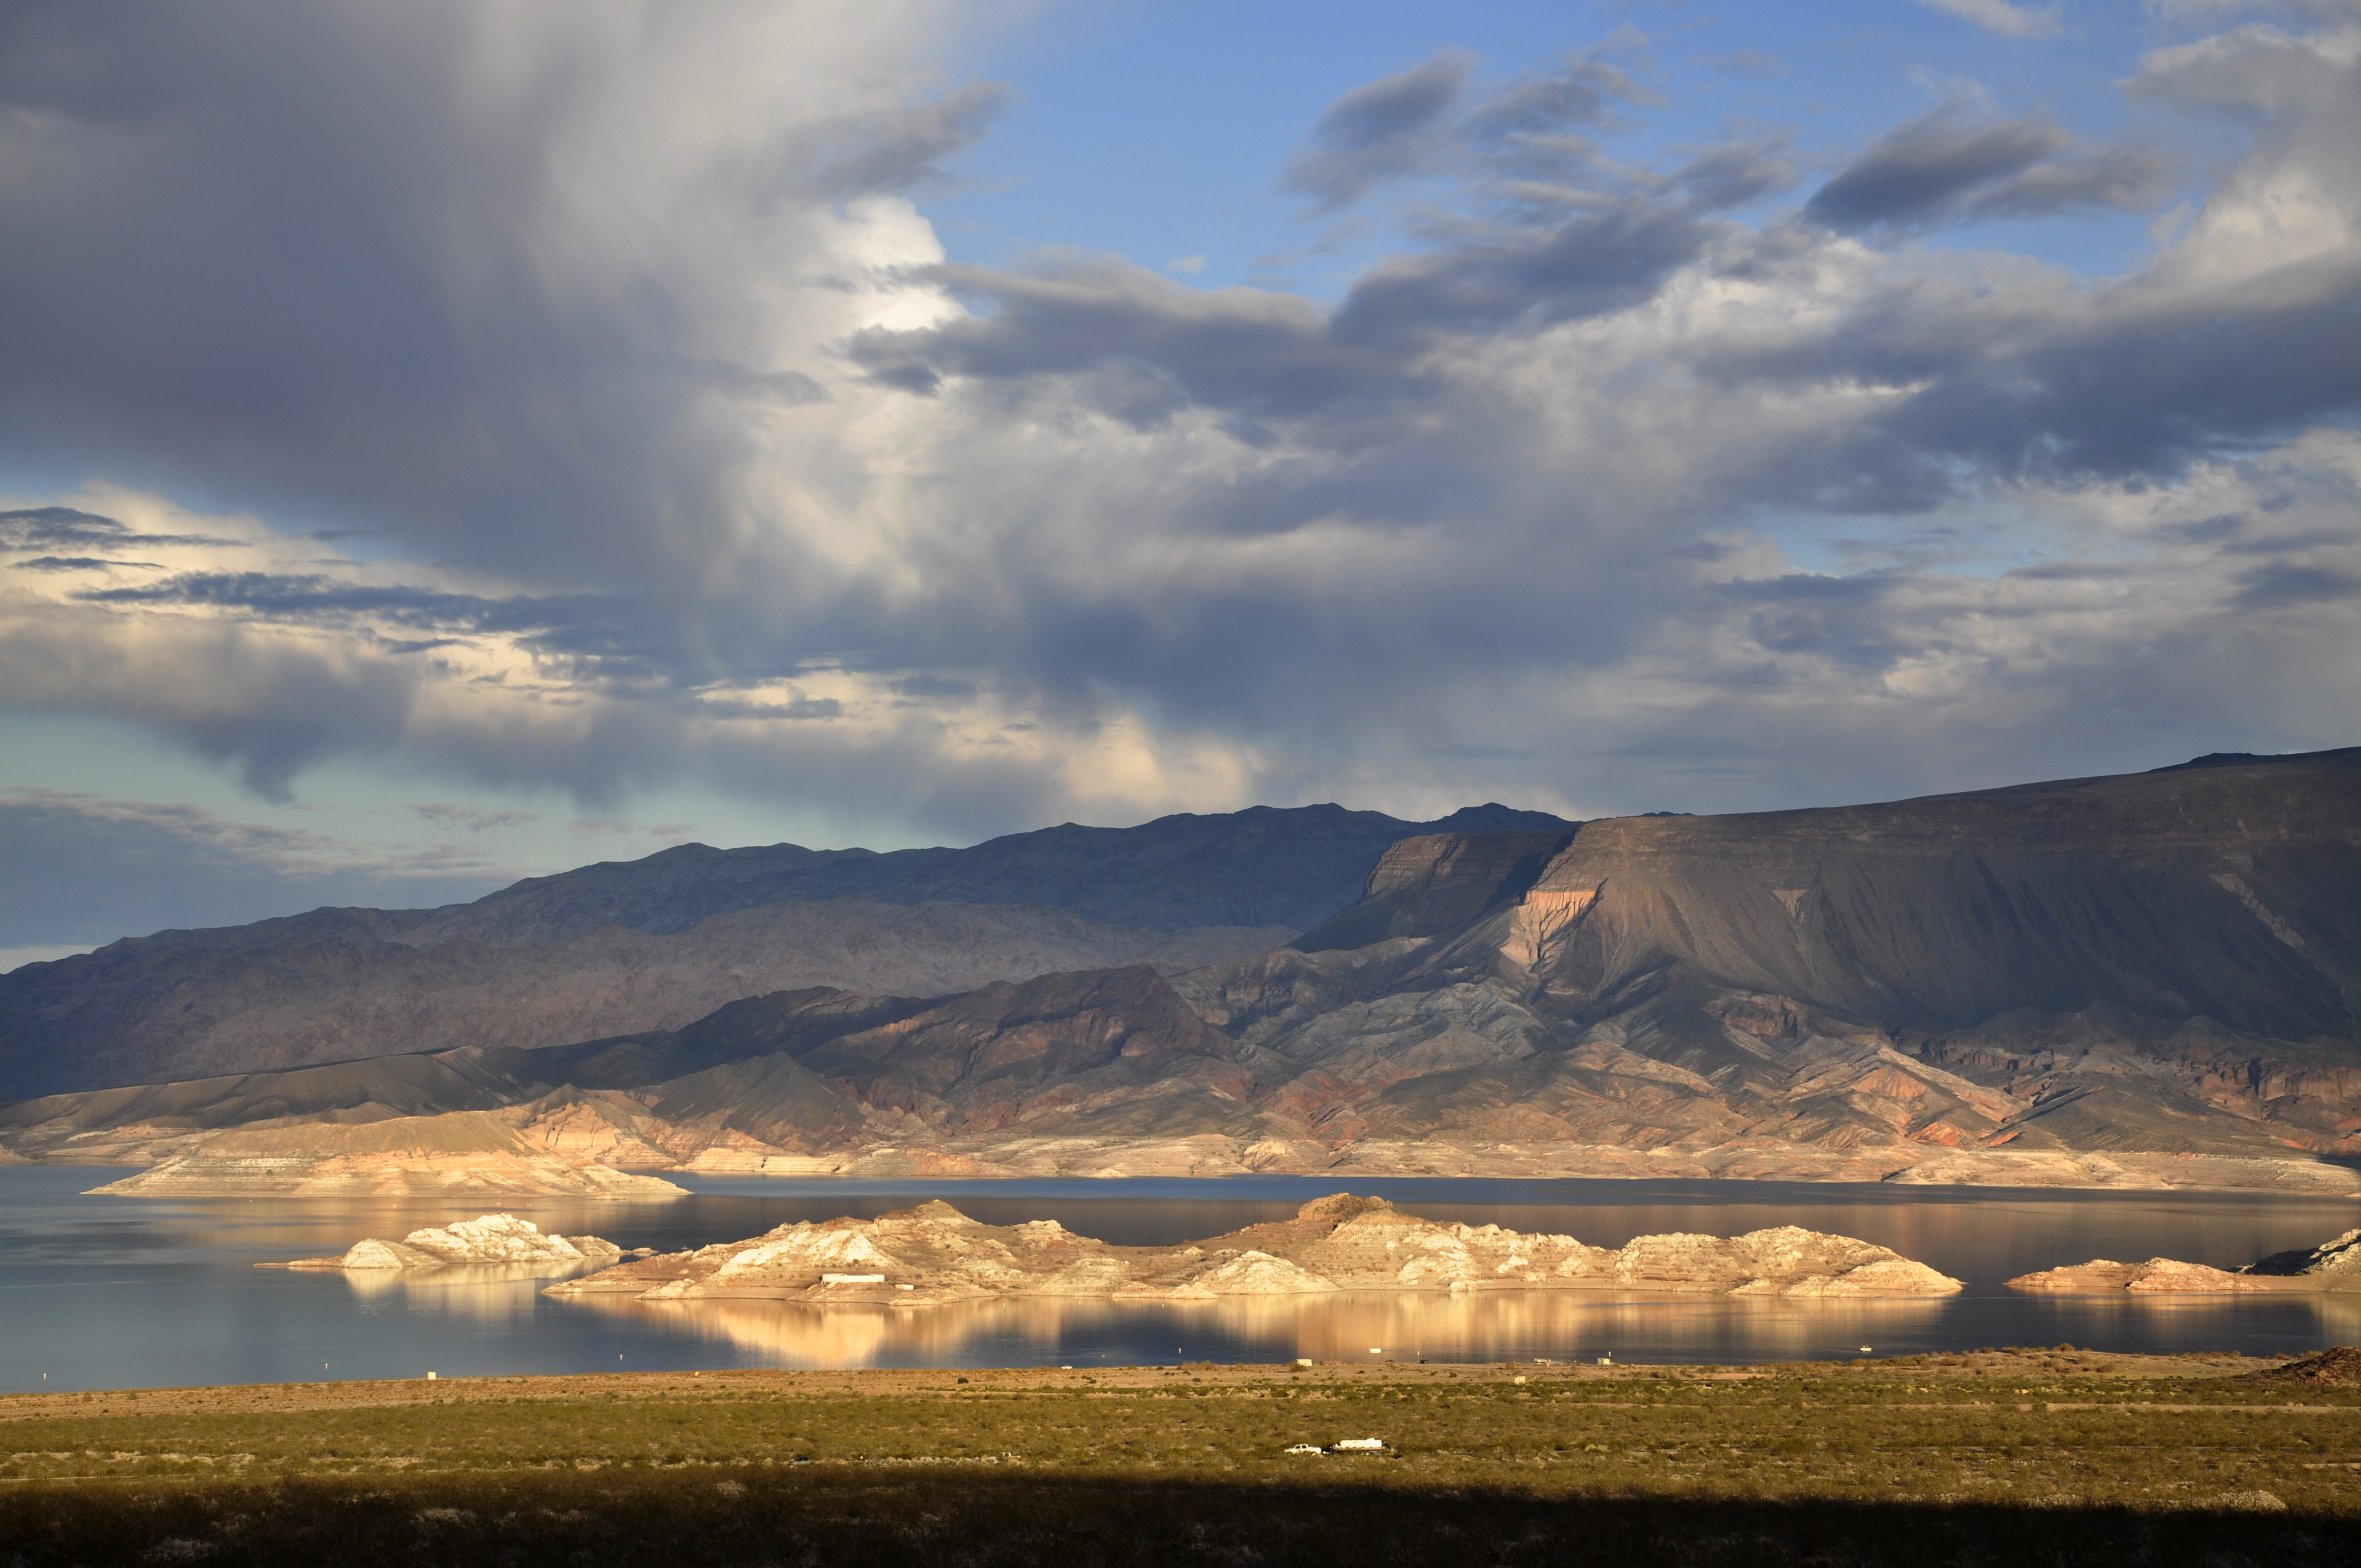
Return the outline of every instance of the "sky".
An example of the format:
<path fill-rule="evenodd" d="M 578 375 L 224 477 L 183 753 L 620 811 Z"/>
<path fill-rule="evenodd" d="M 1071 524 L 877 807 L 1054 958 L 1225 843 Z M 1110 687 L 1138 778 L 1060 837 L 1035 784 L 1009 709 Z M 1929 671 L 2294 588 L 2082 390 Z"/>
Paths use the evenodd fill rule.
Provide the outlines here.
<path fill-rule="evenodd" d="M 167 927 L 229 924 L 327 904 L 427 905 L 674 843 L 957 844 L 1039 826 L 1330 801 L 1421 819 L 1487 799 L 1579 817 L 1837 804 L 2153 767 L 2213 751 L 2302 751 L 2361 739 L 2361 0 L 1526 5 L 748 0 L 15 0 L 0 34 L 0 968 Z"/>

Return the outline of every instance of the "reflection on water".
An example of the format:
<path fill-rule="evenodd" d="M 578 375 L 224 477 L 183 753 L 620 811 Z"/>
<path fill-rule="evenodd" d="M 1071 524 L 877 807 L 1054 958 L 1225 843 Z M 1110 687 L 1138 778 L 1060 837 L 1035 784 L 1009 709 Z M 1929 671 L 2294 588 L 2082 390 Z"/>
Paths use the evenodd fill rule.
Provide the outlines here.
<path fill-rule="evenodd" d="M 1064 1298 L 976 1301 L 930 1309 L 822 1308 L 778 1301 L 725 1300 L 650 1303 L 609 1297 L 582 1298 L 582 1305 L 645 1328 L 727 1343 L 743 1364 L 807 1368 L 855 1365 L 1131 1365 L 1178 1359 L 1263 1362 L 1293 1360 L 1475 1363 L 1592 1357 L 1792 1359 L 1857 1354 L 1859 1345 L 1923 1340 L 1944 1314 L 1939 1301 L 1805 1302 L 1651 1298 L 1612 1299 L 1568 1291 L 1509 1291 L 1468 1294 L 1351 1292 L 1334 1296 L 1144 1304 Z"/>
<path fill-rule="evenodd" d="M 584 1270 L 510 1264 L 452 1266 L 423 1270 L 358 1270 L 331 1274 L 359 1301 L 382 1309 L 441 1313 L 473 1325 L 520 1324 L 536 1315 L 539 1290 L 553 1280 Z"/>
<path fill-rule="evenodd" d="M 1607 1247 L 1654 1231 L 1737 1232 L 1785 1223 L 1868 1238 L 1969 1282 L 1962 1297 L 1893 1302 L 1608 1297 L 1586 1293 L 1368 1294 L 1148 1305 L 1068 1299 L 978 1302 L 922 1310 L 719 1300 L 650 1304 L 602 1297 L 550 1299 L 539 1289 L 566 1272 L 508 1266 L 345 1274 L 256 1270 L 254 1263 L 341 1252 L 362 1235 L 393 1236 L 483 1212 L 446 1201 L 94 1199 L 79 1195 L 114 1174 L 92 1169 L 0 1168 L 0 1390 L 344 1378 L 734 1366 L 1135 1365 L 1183 1360 L 1522 1360 L 1745 1361 L 2064 1343 L 2106 1350 L 2234 1349 L 2274 1354 L 2361 1340 L 2361 1296 L 2179 1299 L 2026 1297 L 2001 1288 L 2012 1274 L 2100 1255 L 2138 1260 L 2158 1254 L 2225 1266 L 2338 1234 L 2361 1221 L 2351 1201 L 2233 1194 L 2099 1194 L 1761 1183 L 1359 1179 L 1351 1184 L 1429 1216 L 1568 1234 Z M 993 1224 L 1046 1218 L 1118 1243 L 1169 1244 L 1281 1216 L 1340 1185 L 1334 1179 L 1261 1178 L 1213 1180 L 917 1182 L 702 1180 L 694 1197 L 660 1205 L 548 1201 L 511 1208 L 544 1229 L 670 1250 L 743 1238 L 795 1220 L 876 1214 L 937 1195 Z"/>
<path fill-rule="evenodd" d="M 1352 1292 L 1331 1297 L 1144 1304 L 1074 1299 L 987 1300 L 912 1310 L 751 1300 L 648 1303 L 609 1297 L 580 1298 L 579 1306 L 650 1332 L 691 1337 L 732 1352 L 727 1364 L 786 1367 L 1140 1365 L 1180 1360 L 1495 1363 L 1512 1360 L 1750 1361 L 1853 1358 L 1865 1347 L 1887 1355 L 2004 1343 L 2133 1349 L 2305 1349 L 2361 1337 L 2361 1299 L 2172 1301 L 2005 1298 L 1865 1301 L 1662 1297 L 1603 1298 L 1587 1292 L 1528 1291 L 1415 1295 Z"/>

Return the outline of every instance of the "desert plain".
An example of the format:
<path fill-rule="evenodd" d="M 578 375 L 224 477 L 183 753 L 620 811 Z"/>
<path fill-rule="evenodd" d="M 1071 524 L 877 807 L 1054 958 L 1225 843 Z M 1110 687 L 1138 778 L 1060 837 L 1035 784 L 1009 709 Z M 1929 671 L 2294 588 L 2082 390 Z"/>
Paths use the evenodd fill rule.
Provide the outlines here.
<path fill-rule="evenodd" d="M 2337 1563 L 2361 1557 L 2361 1351 L 2290 1359 L 2102 1354 L 2061 1346 L 1850 1362 L 1752 1365 L 1375 1365 L 671 1374 L 432 1379 L 99 1392 L 0 1398 L 0 1560 L 27 1568 L 90 1563 Z"/>

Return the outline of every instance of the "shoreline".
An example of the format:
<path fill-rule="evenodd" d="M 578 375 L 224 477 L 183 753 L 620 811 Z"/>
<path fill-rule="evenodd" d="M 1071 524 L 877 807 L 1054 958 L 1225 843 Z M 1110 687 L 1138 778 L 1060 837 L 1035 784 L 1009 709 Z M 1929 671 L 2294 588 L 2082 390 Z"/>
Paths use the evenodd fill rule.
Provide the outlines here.
<path fill-rule="evenodd" d="M 92 1190 L 98 1195 L 167 1198 L 431 1198 L 456 1201 L 584 1198 L 617 1201 L 662 1201 L 686 1191 L 670 1178 L 845 1181 L 1220 1180 L 1285 1177 L 1321 1180 L 1719 1181 L 2020 1192 L 2267 1194 L 2361 1201 L 2361 1170 L 2339 1160 L 2154 1151 L 2057 1152 L 1773 1149 L 1762 1147 L 1645 1151 L 1602 1146 L 1541 1146 L 1468 1150 L 1454 1146 L 1391 1146 L 1344 1151 L 1331 1160 L 1244 1161 L 1205 1150 L 1059 1146 L 983 1151 L 883 1148 L 821 1156 L 744 1153 L 668 1165 L 577 1166 L 549 1157 L 473 1170 L 451 1156 L 369 1159 L 345 1155 L 312 1161 L 251 1157 L 215 1162 L 181 1155 L 147 1164 L 126 1157 L 129 1150 L 19 1158 L 11 1168 L 121 1169 L 133 1174 Z"/>
<path fill-rule="evenodd" d="M 756 1367 L 538 1374 L 469 1374 L 0 1394 L 0 1431 L 7 1422 L 97 1414 L 145 1417 L 188 1413 L 280 1412 L 539 1399 L 679 1397 L 702 1399 L 750 1394 L 805 1397 L 883 1398 L 926 1394 L 961 1402 L 1012 1392 L 1153 1393 L 1180 1386 L 1245 1390 L 1279 1382 L 1307 1389 L 1508 1384 L 1511 1387 L 1835 1381 L 1865 1384 L 1925 1378 L 1994 1397 L 1981 1408 L 2012 1408 L 2023 1402 L 2008 1379 L 2038 1373 L 2054 1377 L 2065 1361 L 2078 1377 L 2126 1386 L 2156 1382 L 2212 1382 L 2277 1370 L 2319 1352 L 2253 1357 L 2235 1351 L 2160 1354 L 1993 1347 L 1849 1360 L 1694 1362 L 1497 1361 L 1317 1360 L 1312 1364 L 1186 1362 L 1105 1367 L 957 1365 L 824 1369 Z M 2361 1387 L 2331 1405 L 2361 1412 Z"/>

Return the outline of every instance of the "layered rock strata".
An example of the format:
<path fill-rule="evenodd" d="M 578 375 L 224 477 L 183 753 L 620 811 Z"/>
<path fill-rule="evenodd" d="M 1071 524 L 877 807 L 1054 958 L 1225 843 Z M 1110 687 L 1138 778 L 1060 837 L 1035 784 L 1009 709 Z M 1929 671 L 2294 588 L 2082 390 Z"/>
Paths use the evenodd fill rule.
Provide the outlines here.
<path fill-rule="evenodd" d="M 494 1213 L 445 1226 L 415 1229 L 400 1242 L 372 1237 L 357 1243 L 342 1255 L 260 1264 L 256 1266 L 309 1270 L 340 1269 L 352 1270 L 404 1269 L 472 1264 L 591 1266 L 617 1263 L 624 1255 L 621 1247 L 594 1235 L 570 1237 L 541 1232 L 532 1222 L 506 1213 Z"/>
<path fill-rule="evenodd" d="M 1307 1204 L 1292 1218 L 1176 1247 L 1120 1246 L 1071 1232 L 1053 1220 L 1002 1227 L 981 1223 L 939 1200 L 867 1222 L 850 1218 L 787 1225 L 742 1242 L 641 1258 L 549 1288 L 550 1295 L 625 1295 L 650 1301 L 744 1298 L 910 1306 L 1006 1296 L 1093 1297 L 1137 1301 L 1309 1295 L 1351 1290 L 1560 1289 L 1790 1297 L 1931 1297 L 1958 1292 L 1962 1283 L 1871 1243 L 1783 1226 L 1729 1238 L 1687 1234 L 1645 1235 L 1617 1250 L 1586 1245 L 1574 1237 L 1427 1221 L 1377 1199 L 1339 1194 Z"/>

